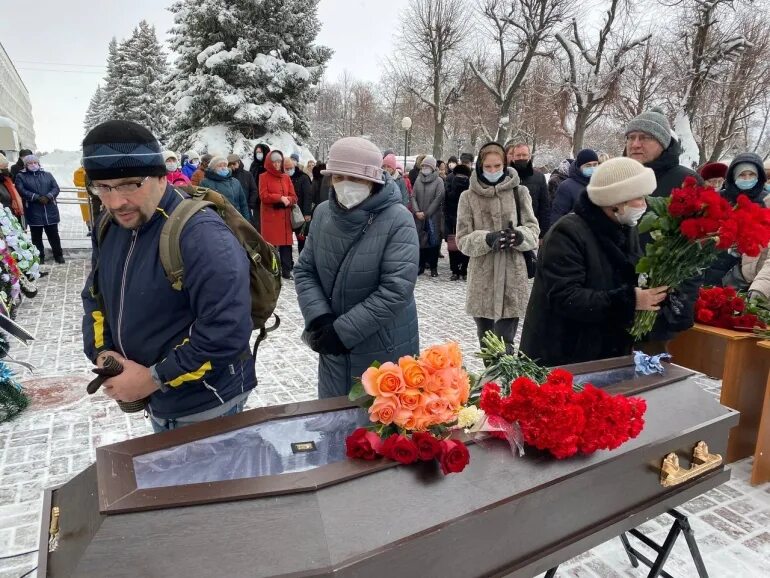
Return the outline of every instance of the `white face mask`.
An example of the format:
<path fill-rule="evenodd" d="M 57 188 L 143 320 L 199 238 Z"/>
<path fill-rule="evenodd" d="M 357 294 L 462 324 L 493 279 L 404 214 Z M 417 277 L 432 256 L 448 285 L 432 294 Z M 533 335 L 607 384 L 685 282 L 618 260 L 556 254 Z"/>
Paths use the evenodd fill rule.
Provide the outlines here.
<path fill-rule="evenodd" d="M 168 172 L 173 172 L 177 170 L 178 166 L 176 162 L 167 162 L 166 164 L 166 168 Z"/>
<path fill-rule="evenodd" d="M 348 180 L 344 180 L 333 184 L 339 204 L 348 209 L 354 208 L 368 198 L 371 192 L 372 185 L 368 184 L 360 183 Z"/>
<path fill-rule="evenodd" d="M 429 167 L 426 167 L 421 169 L 422 174 L 428 176 L 432 174 L 434 172 L 433 169 Z"/>
<path fill-rule="evenodd" d="M 639 221 L 647 211 L 647 207 L 632 207 L 626 204 L 623 214 L 617 213 L 615 215 L 618 222 L 622 225 L 626 225 L 631 227 L 636 226 Z"/>

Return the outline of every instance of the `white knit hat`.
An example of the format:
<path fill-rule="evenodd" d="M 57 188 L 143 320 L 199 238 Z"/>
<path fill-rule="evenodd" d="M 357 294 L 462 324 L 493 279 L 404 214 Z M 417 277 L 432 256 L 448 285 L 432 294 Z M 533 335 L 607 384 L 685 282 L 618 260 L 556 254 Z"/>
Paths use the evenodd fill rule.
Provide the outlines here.
<path fill-rule="evenodd" d="M 609 207 L 651 194 L 657 187 L 654 171 L 633 159 L 625 157 L 618 157 L 607 160 L 596 168 L 587 187 L 587 194 L 592 203 L 601 207 Z"/>
<path fill-rule="evenodd" d="M 172 158 L 178 161 L 179 159 L 178 155 L 173 151 L 167 150 L 168 151 L 163 151 L 163 155 L 164 161 L 170 158 Z"/>

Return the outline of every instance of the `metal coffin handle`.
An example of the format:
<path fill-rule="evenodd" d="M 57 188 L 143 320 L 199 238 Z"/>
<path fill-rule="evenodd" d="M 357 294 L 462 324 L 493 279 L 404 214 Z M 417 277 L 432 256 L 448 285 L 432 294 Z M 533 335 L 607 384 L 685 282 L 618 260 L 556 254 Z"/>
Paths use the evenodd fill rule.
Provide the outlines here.
<path fill-rule="evenodd" d="M 675 453 L 670 453 L 662 460 L 660 482 L 663 487 L 672 487 L 690 480 L 700 475 L 721 465 L 723 461 L 722 456 L 718 454 L 710 454 L 707 444 L 703 441 L 699 441 L 693 450 L 691 467 L 687 470 L 681 469 L 678 457 Z"/>

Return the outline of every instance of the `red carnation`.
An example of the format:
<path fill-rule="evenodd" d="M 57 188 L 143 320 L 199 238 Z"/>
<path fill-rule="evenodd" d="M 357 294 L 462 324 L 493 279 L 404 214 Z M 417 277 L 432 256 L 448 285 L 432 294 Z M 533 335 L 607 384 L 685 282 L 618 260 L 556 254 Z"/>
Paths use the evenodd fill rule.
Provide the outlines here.
<path fill-rule="evenodd" d="M 500 386 L 495 383 L 491 382 L 484 385 L 481 393 L 479 406 L 488 416 L 496 416 L 500 415 L 501 405 Z"/>
<path fill-rule="evenodd" d="M 416 446 L 418 451 L 419 459 L 423 461 L 430 461 L 440 456 L 442 448 L 441 443 L 436 437 L 429 433 L 425 432 L 416 432 L 412 434 L 412 440 Z"/>
<path fill-rule="evenodd" d="M 418 460 L 419 454 L 418 449 L 414 442 L 407 437 L 400 434 L 396 434 L 387 438 L 383 443 L 380 452 L 384 456 L 403 464 L 410 464 Z"/>
<path fill-rule="evenodd" d="M 442 471 L 445 475 L 451 473 L 457 473 L 463 471 L 466 466 L 469 462 L 470 457 L 469 452 L 465 444 L 457 440 L 448 439 L 440 441 L 441 445 L 440 463 Z"/>
<path fill-rule="evenodd" d="M 382 441 L 377 434 L 364 428 L 357 428 L 346 440 L 346 453 L 347 457 L 357 459 L 372 460 L 376 459 L 381 451 Z"/>

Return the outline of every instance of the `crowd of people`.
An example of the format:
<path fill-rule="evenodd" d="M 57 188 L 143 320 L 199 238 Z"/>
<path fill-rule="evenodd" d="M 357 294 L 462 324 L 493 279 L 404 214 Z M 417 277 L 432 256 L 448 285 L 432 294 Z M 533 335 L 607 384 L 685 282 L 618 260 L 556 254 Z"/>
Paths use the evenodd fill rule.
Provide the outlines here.
<path fill-rule="evenodd" d="M 293 280 L 304 323 L 302 341 L 319 354 L 318 396 L 344 396 L 372 361 L 393 361 L 419 350 L 419 323 L 414 291 L 419 276 L 427 271 L 436 278 L 443 246 L 448 252 L 452 281 L 467 281 L 466 311 L 475 321 L 479 340 L 491 330 L 513 351 L 522 318 L 521 351 L 542 364 L 553 366 L 630 354 L 633 348 L 659 354 L 676 334 L 692 326 L 697 289 L 705 282 L 726 283 L 735 278 L 762 295 L 770 294 L 770 267 L 765 254 L 752 260 L 728 253 L 705 275 L 677 287 L 640 287 L 635 267 L 649 239 L 637 231 L 649 196 L 668 196 L 690 176 L 713 187 L 730 200 L 743 193 L 756 203 L 770 204 L 769 166 L 754 154 L 738 155 L 730 166 L 709 163 L 697 173 L 679 164 L 680 146 L 664 113 L 655 109 L 638 115 L 625 126 L 623 155 L 614 159 L 588 147 L 563 163 L 548 178 L 533 166 L 532 150 L 526 143 L 487 143 L 475 154 L 466 152 L 446 162 L 421 154 L 408 174 L 392 152 L 360 137 L 342 138 L 331 146 L 326 164 L 300 163 L 300 158 L 258 143 L 247 171 L 239 157 L 184 154 L 180 166 L 145 128 L 125 121 L 111 121 L 94 128 L 83 142 L 83 162 L 90 190 L 105 206 L 104 218 L 120 226 L 94 249 L 94 269 L 83 292 L 85 351 L 94 364 L 103 364 L 106 355 L 119 356 L 127 370 L 106 382 L 106 394 L 126 402 L 145 398 L 157 431 L 238 411 L 257 380 L 248 355 L 250 333 L 249 258 L 223 221 L 207 209 L 199 212 L 181 243 L 186 291 L 172 289 L 158 260 L 158 242 L 164 222 L 185 195 L 176 178 L 219 191 L 278 253 L 282 277 Z M 653 331 L 635 344 L 629 332 L 636 311 L 659 312 Z M 30 193 L 34 176 L 21 177 L 27 203 L 36 200 Z M 121 143 L 122 155 L 103 156 L 106 143 Z M 295 238 L 300 254 L 295 267 L 292 250 Z M 34 173 L 36 158 L 28 159 L 28 171 Z M 152 154 L 134 155 L 133 150 L 152 150 Z"/>

